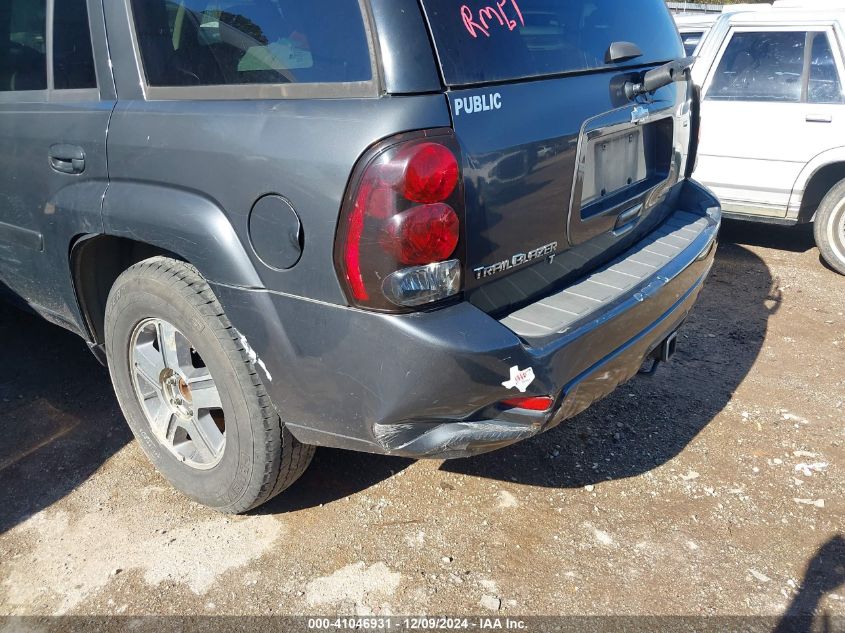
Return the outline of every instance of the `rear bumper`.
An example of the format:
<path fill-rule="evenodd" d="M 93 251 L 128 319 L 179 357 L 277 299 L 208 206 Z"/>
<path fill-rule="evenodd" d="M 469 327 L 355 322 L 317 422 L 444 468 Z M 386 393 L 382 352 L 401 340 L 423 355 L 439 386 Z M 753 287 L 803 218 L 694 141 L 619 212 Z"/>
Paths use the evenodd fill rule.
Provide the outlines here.
<path fill-rule="evenodd" d="M 292 434 L 305 443 L 413 457 L 457 458 L 497 449 L 548 430 L 580 412 L 634 376 L 656 348 L 679 328 L 694 304 L 713 262 L 721 214 L 717 200 L 695 183 L 685 183 L 678 210 L 662 227 L 614 262 L 569 288 L 580 292 L 552 296 L 498 321 L 466 302 L 429 313 L 402 316 L 376 314 L 268 292 L 213 286 L 233 323 L 243 333 L 264 367 L 264 384 Z M 500 403 L 507 398 L 532 395 L 555 397 L 555 405 L 545 414 L 505 408 Z M 507 386 L 513 368 L 533 370 L 534 378 L 523 393 Z M 586 292 L 588 281 L 612 288 L 599 302 Z M 632 271 L 630 283 L 607 283 L 614 271 Z M 574 308 L 580 298 L 595 304 L 580 311 Z"/>

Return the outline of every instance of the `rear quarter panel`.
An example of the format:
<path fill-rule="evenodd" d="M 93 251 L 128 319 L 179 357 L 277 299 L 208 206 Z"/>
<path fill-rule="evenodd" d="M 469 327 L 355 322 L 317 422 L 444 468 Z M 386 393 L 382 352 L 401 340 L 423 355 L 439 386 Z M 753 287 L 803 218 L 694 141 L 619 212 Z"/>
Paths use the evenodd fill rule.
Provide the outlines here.
<path fill-rule="evenodd" d="M 380 139 L 402 131 L 450 125 L 448 107 L 442 94 L 416 97 L 322 100 L 236 101 L 145 101 L 141 99 L 120 102 L 112 119 L 108 145 L 112 185 L 107 196 L 105 218 L 107 232 L 113 224 L 109 215 L 121 206 L 121 183 L 154 183 L 159 190 L 196 193 L 216 207 L 229 222 L 253 264 L 262 287 L 332 303 L 345 303 L 333 264 L 333 248 L 339 210 L 353 166 L 368 147 Z M 249 214 L 254 202 L 266 194 L 279 194 L 289 201 L 300 217 L 304 238 L 303 257 L 293 269 L 281 272 L 264 265 L 249 245 Z M 168 245 L 157 243 L 189 259 L 203 271 L 203 260 L 213 261 L 216 245 L 203 238 L 202 222 L 213 220 L 200 214 L 185 215 L 184 231 Z M 180 205 L 166 210 L 167 196 L 160 194 L 146 201 L 157 206 L 148 213 L 186 212 Z M 144 241 L 145 209 L 133 200 L 136 238 Z M 167 240 L 168 235 L 157 232 L 157 240 Z M 191 236 L 191 226 L 197 227 L 194 240 Z"/>
<path fill-rule="evenodd" d="M 250 261 L 256 275 L 242 274 L 237 285 L 255 286 L 326 302 L 346 304 L 333 264 L 334 239 L 341 204 L 350 175 L 358 158 L 375 142 L 397 133 L 452 124 L 447 103 L 442 93 L 388 97 L 382 88 L 370 97 L 346 98 L 227 99 L 187 98 L 174 100 L 146 99 L 144 75 L 139 63 L 126 0 L 118 0 L 105 6 L 119 101 L 111 121 L 108 144 L 111 185 L 105 201 L 104 220 L 107 232 L 114 232 L 170 250 L 195 264 L 210 280 L 231 283 L 237 280 L 221 278 L 219 261 L 226 252 L 234 253 L 236 266 L 241 267 L 239 251 Z M 282 272 L 266 266 L 251 248 L 249 237 L 249 214 L 256 200 L 271 193 L 286 197 L 300 218 L 304 239 L 303 256 L 294 268 Z M 219 225 L 220 217 L 231 225 L 237 246 L 214 244 L 205 225 Z M 153 218 L 170 213 L 185 216 L 177 231 L 163 230 Z M 193 213 L 177 202 L 168 208 L 168 190 L 181 201 L 193 195 L 198 201 Z M 155 194 L 138 198 L 136 185 L 155 188 Z M 229 240 L 225 226 L 220 240 Z"/>

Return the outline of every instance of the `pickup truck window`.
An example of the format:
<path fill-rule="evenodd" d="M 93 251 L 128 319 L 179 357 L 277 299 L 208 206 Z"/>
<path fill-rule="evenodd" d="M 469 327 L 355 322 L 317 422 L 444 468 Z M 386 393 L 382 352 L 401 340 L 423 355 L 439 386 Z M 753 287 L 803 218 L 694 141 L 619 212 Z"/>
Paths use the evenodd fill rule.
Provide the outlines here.
<path fill-rule="evenodd" d="M 612 66 L 606 59 L 611 43 L 625 41 L 635 43 L 644 54 L 638 58 L 622 60 L 623 64 L 634 64 L 664 62 L 683 56 L 683 50 L 675 26 L 663 0 L 641 0 L 622 2 L 617 0 L 421 0 L 436 46 L 445 81 L 450 86 L 520 79 L 596 69 Z"/>
<path fill-rule="evenodd" d="M 802 79 L 804 66 L 806 31 L 785 31 L 781 32 L 738 32 L 734 34 L 719 64 L 707 98 L 713 100 L 757 101 L 764 102 L 800 102 L 802 98 Z"/>
<path fill-rule="evenodd" d="M 256 84 L 331 83 L 368 81 L 372 79 L 370 53 L 362 14 L 358 2 L 336 2 L 329 8 L 322 3 L 311 3 L 298 0 L 131 0 L 139 45 L 148 84 L 159 87 L 212 86 Z"/>
<path fill-rule="evenodd" d="M 841 83 L 834 56 L 828 36 L 824 33 L 812 33 L 813 40 L 810 72 L 808 90 L 808 102 L 820 104 L 831 103 L 838 104 L 843 102 L 843 96 Z"/>
<path fill-rule="evenodd" d="M 56 90 L 96 88 L 97 86 L 86 0 L 62 0 L 54 4 L 53 34 L 54 86 Z"/>
<path fill-rule="evenodd" d="M 0 92 L 46 90 L 47 86 L 46 55 L 46 0 L 4 0 L 0 5 Z"/>

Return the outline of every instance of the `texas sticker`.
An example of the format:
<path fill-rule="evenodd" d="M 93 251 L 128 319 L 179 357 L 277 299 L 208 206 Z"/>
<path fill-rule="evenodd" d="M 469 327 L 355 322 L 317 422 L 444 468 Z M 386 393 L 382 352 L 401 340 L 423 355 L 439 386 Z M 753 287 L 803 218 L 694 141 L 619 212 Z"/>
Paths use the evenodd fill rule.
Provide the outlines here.
<path fill-rule="evenodd" d="M 505 388 L 511 389 L 516 388 L 522 393 L 526 392 L 528 387 L 532 384 L 535 379 L 534 369 L 530 367 L 524 370 L 520 370 L 519 366 L 515 366 L 510 369 L 510 380 L 502 383 Z"/>

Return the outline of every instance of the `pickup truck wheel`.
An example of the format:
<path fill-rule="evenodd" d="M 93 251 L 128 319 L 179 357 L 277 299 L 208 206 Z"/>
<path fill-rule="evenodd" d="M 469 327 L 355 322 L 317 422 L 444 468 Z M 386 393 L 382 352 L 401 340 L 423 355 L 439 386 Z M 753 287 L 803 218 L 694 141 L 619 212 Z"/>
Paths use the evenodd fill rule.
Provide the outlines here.
<path fill-rule="evenodd" d="M 816 216 L 814 228 L 816 242 L 825 261 L 835 270 L 841 274 L 845 275 L 845 180 L 838 183 L 827 195 L 821 203 Z"/>
<path fill-rule="evenodd" d="M 106 351 L 116 395 L 131 429 L 150 460 L 175 487 L 196 501 L 226 513 L 242 513 L 262 504 L 294 483 L 310 464 L 315 448 L 299 443 L 285 427 L 270 400 L 238 332 L 232 327 L 208 284 L 194 267 L 170 258 L 156 257 L 132 266 L 117 279 L 109 295 L 105 317 Z"/>

